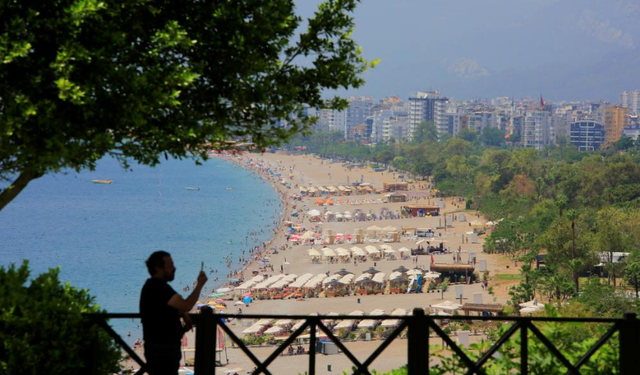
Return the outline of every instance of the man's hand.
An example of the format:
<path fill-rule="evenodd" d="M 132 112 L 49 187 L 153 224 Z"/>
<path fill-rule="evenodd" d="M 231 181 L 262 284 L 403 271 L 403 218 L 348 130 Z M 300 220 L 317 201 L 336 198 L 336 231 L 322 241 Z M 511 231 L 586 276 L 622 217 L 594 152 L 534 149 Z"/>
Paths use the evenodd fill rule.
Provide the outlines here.
<path fill-rule="evenodd" d="M 201 270 L 198 276 L 197 281 L 198 286 L 202 287 L 206 283 L 208 279 L 205 272 Z"/>
<path fill-rule="evenodd" d="M 193 324 L 190 316 L 189 313 L 185 313 L 184 315 L 183 313 L 183 320 L 185 324 L 184 326 L 185 332 L 188 331 L 192 330 L 193 326 Z"/>

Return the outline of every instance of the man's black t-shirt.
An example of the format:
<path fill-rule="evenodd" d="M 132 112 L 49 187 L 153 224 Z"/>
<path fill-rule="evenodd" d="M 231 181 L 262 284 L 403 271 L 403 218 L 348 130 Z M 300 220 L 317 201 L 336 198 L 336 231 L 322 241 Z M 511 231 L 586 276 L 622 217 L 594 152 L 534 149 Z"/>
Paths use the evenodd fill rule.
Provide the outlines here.
<path fill-rule="evenodd" d="M 146 282 L 142 289 L 140 300 L 140 312 L 142 316 L 143 332 L 143 336 L 146 343 L 169 344 L 179 344 L 184 332 L 180 319 L 180 315 L 178 310 L 168 305 L 168 301 L 177 293 L 165 281 L 155 278 L 150 278 Z"/>

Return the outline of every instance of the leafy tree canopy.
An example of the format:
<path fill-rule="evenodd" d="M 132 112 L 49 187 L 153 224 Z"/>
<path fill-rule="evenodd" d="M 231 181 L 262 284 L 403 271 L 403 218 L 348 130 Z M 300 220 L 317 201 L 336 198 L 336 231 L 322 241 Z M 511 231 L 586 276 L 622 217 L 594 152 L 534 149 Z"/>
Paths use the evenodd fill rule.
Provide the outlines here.
<path fill-rule="evenodd" d="M 490 128 L 485 128 L 480 136 L 480 140 L 484 145 L 489 146 L 498 147 L 502 147 L 505 143 L 504 133 L 498 128 L 488 127 Z"/>
<path fill-rule="evenodd" d="M 434 122 L 432 121 L 422 121 L 418 126 L 414 135 L 414 141 L 417 143 L 421 143 L 425 141 L 437 142 L 439 137 L 438 136 L 438 132 Z"/>
<path fill-rule="evenodd" d="M 276 144 L 308 129 L 312 121 L 302 116 L 303 104 L 318 108 L 345 109 L 346 100 L 336 97 L 326 102 L 322 97 L 322 90 L 362 86 L 361 73 L 370 65 L 361 57 L 360 49 L 351 37 L 354 24 L 351 14 L 359 0 L 326 0 L 306 23 L 306 29 L 300 29 L 303 19 L 294 12 L 294 0 L 175 1 L 159 0 L 120 0 L 109 2 L 97 0 L 54 0 L 38 2 L 3 1 L 0 23 L 0 177 L 4 186 L 0 192 L 0 210 L 31 181 L 47 173 L 67 169 L 94 168 L 98 160 L 106 155 L 116 156 L 126 167 L 128 158 L 143 164 L 154 165 L 163 157 L 206 159 L 205 143 L 218 144 L 231 139 L 255 142 L 258 148 Z M 272 126 L 279 119 L 287 119 L 287 128 Z"/>

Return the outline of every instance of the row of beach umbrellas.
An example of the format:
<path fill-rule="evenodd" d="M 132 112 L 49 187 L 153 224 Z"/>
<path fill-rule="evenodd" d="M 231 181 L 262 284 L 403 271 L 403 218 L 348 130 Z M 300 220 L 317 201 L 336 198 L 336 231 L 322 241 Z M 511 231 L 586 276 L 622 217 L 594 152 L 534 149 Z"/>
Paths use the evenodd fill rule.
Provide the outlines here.
<path fill-rule="evenodd" d="M 380 255 L 382 253 L 388 255 L 392 255 L 397 253 L 404 254 L 410 254 L 411 250 L 405 247 L 403 247 L 397 250 L 393 249 L 390 245 L 384 244 L 377 247 L 372 245 L 368 245 L 363 248 L 356 246 L 351 247 L 348 249 L 340 247 L 333 249 L 326 247 L 319 250 L 313 248 L 308 251 L 308 255 L 312 257 L 322 257 L 351 256 L 349 255 L 358 256 Z"/>

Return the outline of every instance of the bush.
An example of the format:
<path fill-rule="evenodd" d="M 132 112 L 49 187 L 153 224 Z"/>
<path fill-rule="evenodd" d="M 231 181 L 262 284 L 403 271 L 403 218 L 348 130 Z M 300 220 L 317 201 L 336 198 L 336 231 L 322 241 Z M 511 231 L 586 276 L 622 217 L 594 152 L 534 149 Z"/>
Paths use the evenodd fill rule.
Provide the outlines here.
<path fill-rule="evenodd" d="M 119 371 L 118 363 L 121 358 L 121 352 L 112 338 L 102 328 L 91 324 L 89 318 L 83 314 L 101 312 L 87 290 L 78 290 L 67 283 L 62 284 L 59 279 L 59 269 L 51 269 L 47 272 L 38 276 L 27 286 L 30 274 L 26 259 L 18 269 L 13 263 L 8 268 L 0 267 L 0 373 L 19 374 L 69 374 L 90 373 L 88 358 L 95 358 L 99 374 L 109 374 Z"/>

